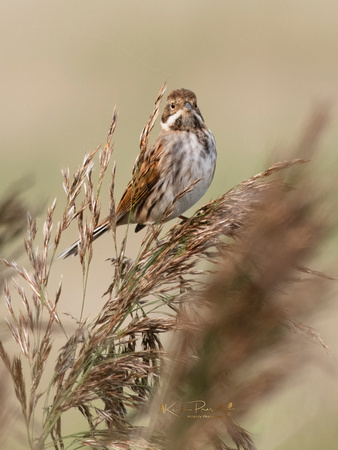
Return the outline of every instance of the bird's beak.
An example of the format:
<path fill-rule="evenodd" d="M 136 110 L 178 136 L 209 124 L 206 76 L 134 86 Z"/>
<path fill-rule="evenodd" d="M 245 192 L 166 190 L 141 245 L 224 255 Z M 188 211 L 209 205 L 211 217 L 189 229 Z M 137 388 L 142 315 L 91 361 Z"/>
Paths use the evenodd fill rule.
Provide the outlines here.
<path fill-rule="evenodd" d="M 186 110 L 190 111 L 192 108 L 191 104 L 188 102 L 186 102 L 185 107 Z"/>

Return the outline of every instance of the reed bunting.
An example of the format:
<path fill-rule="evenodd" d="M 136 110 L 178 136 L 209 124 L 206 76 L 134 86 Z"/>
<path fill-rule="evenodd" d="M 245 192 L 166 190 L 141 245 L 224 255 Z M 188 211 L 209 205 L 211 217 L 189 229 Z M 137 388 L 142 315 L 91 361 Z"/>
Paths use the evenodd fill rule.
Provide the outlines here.
<path fill-rule="evenodd" d="M 146 225 L 153 224 L 162 219 L 166 210 L 174 203 L 172 210 L 166 219 L 167 221 L 180 216 L 200 199 L 206 192 L 213 178 L 217 156 L 215 140 L 213 135 L 206 125 L 197 103 L 196 95 L 192 91 L 185 89 L 178 89 L 170 93 L 161 119 L 161 132 L 151 147 L 147 149 L 140 167 L 137 159 L 134 166 L 132 178 L 127 187 L 116 210 L 116 225 L 121 225 L 129 223 L 136 223 L 136 233 Z M 109 230 L 110 226 L 109 218 L 105 218 L 94 231 L 93 240 Z M 76 242 L 59 257 L 66 257 L 78 254 L 78 242 Z M 180 193 L 199 180 L 192 188 L 181 197 L 177 199 Z"/>

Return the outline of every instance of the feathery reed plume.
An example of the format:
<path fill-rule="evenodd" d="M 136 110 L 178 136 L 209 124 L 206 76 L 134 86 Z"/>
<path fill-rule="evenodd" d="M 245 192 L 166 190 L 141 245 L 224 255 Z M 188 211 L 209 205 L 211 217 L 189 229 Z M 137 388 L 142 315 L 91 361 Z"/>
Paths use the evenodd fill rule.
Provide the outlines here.
<path fill-rule="evenodd" d="M 316 197 L 310 188 L 312 181 L 308 173 L 303 174 L 304 161 L 309 157 L 306 151 L 318 138 L 326 117 L 321 112 L 309 128 L 293 160 L 277 163 L 200 208 L 191 218 L 176 224 L 163 236 L 164 221 L 148 229 L 134 261 L 126 257 L 127 232 L 119 249 L 115 239 L 116 257 L 111 259 L 114 270 L 113 281 L 106 291 L 107 301 L 94 320 L 83 319 L 86 282 L 93 251 L 93 231 L 99 220 L 100 211 L 99 194 L 113 149 L 112 139 L 117 117 L 115 111 L 106 144 L 99 157 L 100 170 L 98 183 L 95 188 L 91 169 L 99 147 L 86 157 L 71 181 L 68 170 L 63 172 L 67 203 L 53 237 L 54 202 L 49 211 L 43 228 L 44 244 L 41 252 L 34 248 L 37 224 L 29 217 L 25 246 L 32 269 L 20 268 L 14 261 L 5 261 L 28 286 L 28 292 L 16 280 L 14 286 L 24 307 L 15 307 L 9 287 L 5 283 L 4 292 L 9 314 L 8 327 L 22 354 L 12 358 L 1 343 L 0 355 L 11 377 L 26 425 L 29 447 L 36 450 L 50 446 L 59 449 L 82 446 L 94 448 L 197 449 L 202 448 L 250 450 L 255 448 L 251 435 L 237 423 L 263 396 L 272 391 L 293 371 L 294 358 L 286 350 L 296 345 L 290 330 L 326 347 L 316 332 L 302 323 L 302 317 L 315 310 L 315 301 L 303 287 L 311 282 L 313 296 L 316 279 L 323 293 L 325 276 L 305 267 L 307 259 L 323 239 L 332 219 L 326 212 L 322 199 L 324 193 L 318 181 Z M 71 336 L 67 336 L 58 309 L 61 285 L 53 297 L 48 291 L 53 261 L 63 233 L 75 219 L 78 224 L 80 239 L 78 250 L 83 272 L 83 288 L 82 311 Z M 54 365 L 51 357 L 52 337 L 57 327 L 63 332 L 64 344 L 58 353 L 53 376 L 46 387 L 41 384 L 46 365 Z M 72 435 L 65 437 L 63 414 L 70 410 L 81 413 L 89 425 L 85 431 L 72 430 Z M 145 151 L 164 91 L 163 86 L 155 104 L 155 109 L 141 135 L 139 162 Z M 115 240 L 114 166 L 111 187 L 110 213 L 113 236 Z M 35 427 L 34 413 L 43 400 L 44 404 L 41 431 Z M 172 347 L 167 350 L 160 336 L 175 331 Z M 26 360 L 30 369 L 30 379 L 25 379 L 23 367 Z M 307 282 L 297 282 L 305 273 Z M 208 269 L 204 269 L 200 262 L 208 262 Z"/>
<path fill-rule="evenodd" d="M 323 275 L 315 279 L 308 278 L 300 285 L 295 267 L 313 252 L 324 236 L 328 226 L 327 217 L 321 210 L 318 198 L 314 198 L 307 182 L 303 184 L 299 178 L 298 190 L 286 190 L 282 184 L 274 184 L 261 196 L 259 206 L 247 217 L 245 226 L 238 232 L 236 242 L 225 250 L 224 260 L 219 271 L 210 284 L 191 297 L 178 317 L 182 328 L 172 345 L 173 360 L 167 369 L 167 384 L 154 401 L 152 432 L 161 429 L 165 436 L 165 448 L 186 448 L 203 449 L 212 443 L 214 447 L 228 449 L 231 441 L 240 449 L 249 450 L 256 448 L 249 434 L 238 425 L 238 420 L 266 395 L 276 389 L 285 378 L 291 375 L 308 360 L 309 354 L 304 351 L 304 341 L 292 339 L 290 329 L 327 348 L 315 331 L 298 321 L 299 317 L 313 311 L 313 306 L 319 295 L 324 296 L 325 286 Z M 317 308 L 322 306 L 322 302 L 317 302 Z"/>
<path fill-rule="evenodd" d="M 22 198 L 24 187 L 19 184 L 11 188 L 4 194 L 0 200 L 0 254 L 2 257 L 17 258 L 22 251 L 18 245 L 18 239 L 24 231 L 26 226 L 28 208 Z M 2 288 L 5 278 L 9 277 L 9 272 L 4 265 L 0 265 L 0 288 Z"/>

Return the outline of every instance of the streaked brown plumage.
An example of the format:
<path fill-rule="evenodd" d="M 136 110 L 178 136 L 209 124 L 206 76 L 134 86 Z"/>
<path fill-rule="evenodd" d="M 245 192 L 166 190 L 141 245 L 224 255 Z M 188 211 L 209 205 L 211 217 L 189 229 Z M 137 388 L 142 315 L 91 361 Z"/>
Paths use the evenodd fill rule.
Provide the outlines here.
<path fill-rule="evenodd" d="M 166 220 L 170 220 L 181 215 L 201 198 L 208 188 L 213 178 L 216 162 L 216 147 L 214 137 L 205 124 L 197 104 L 196 96 L 192 91 L 185 89 L 178 89 L 170 93 L 161 119 L 161 132 L 151 147 L 147 149 L 140 167 L 136 159 L 131 179 L 116 209 L 116 224 L 121 225 L 129 223 L 137 223 L 136 232 L 146 225 L 155 223 L 162 218 L 165 211 L 179 194 L 198 180 L 191 190 L 176 201 L 172 211 Z M 109 218 L 105 218 L 94 231 L 93 239 L 97 238 L 109 229 L 110 225 Z M 65 257 L 78 254 L 78 242 L 76 242 L 59 257 Z"/>

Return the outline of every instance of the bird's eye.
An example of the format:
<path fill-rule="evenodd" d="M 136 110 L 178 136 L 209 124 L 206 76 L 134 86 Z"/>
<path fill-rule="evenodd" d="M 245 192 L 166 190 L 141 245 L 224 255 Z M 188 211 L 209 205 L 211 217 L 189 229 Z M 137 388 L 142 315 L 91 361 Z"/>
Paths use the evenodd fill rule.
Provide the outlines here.
<path fill-rule="evenodd" d="M 170 105 L 171 109 L 175 109 L 175 104 L 173 101 Z"/>
<path fill-rule="evenodd" d="M 194 107 L 196 110 L 197 106 L 197 103 L 194 103 Z"/>

